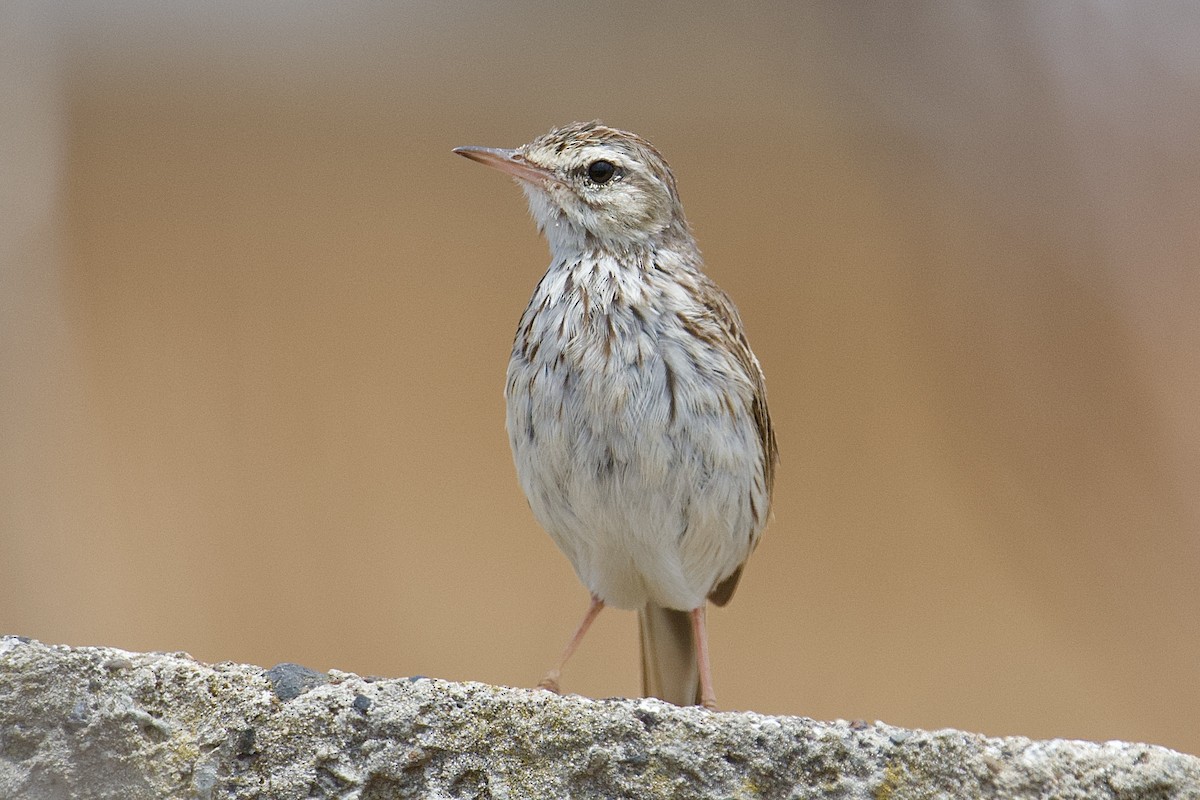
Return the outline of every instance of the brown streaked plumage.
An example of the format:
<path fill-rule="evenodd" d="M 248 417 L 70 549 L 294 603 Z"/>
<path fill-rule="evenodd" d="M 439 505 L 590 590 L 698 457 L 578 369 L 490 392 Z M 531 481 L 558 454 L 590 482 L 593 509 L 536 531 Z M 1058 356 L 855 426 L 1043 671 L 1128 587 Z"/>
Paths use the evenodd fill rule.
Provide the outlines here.
<path fill-rule="evenodd" d="M 637 135 L 591 122 L 566 125 L 514 150 L 462 147 L 454 151 L 516 177 L 551 248 L 551 263 L 524 312 L 515 337 L 506 388 L 508 429 L 519 479 L 535 515 L 568 558 L 593 597 L 588 612 L 557 664 L 538 685 L 557 691 L 560 671 L 604 604 L 638 609 L 642 640 L 644 692 L 676 703 L 714 706 L 704 618 L 707 602 L 728 603 L 769 516 L 778 451 L 767 407 L 764 375 L 745 337 L 739 315 L 727 295 L 701 271 L 702 262 L 679 200 L 674 177 L 658 150 Z"/>

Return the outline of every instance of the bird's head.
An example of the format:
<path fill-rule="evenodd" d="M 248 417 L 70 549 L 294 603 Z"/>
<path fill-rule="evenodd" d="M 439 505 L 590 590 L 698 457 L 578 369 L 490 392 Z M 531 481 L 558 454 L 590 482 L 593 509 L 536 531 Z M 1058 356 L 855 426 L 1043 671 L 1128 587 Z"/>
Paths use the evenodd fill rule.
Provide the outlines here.
<path fill-rule="evenodd" d="M 629 249 L 667 243 L 674 238 L 691 241 L 673 176 L 665 160 L 651 144 L 635 134 L 591 122 L 575 123 L 552 131 L 516 149 L 458 147 L 456 153 L 505 172 L 518 179 L 528 199 L 533 216 L 553 248 L 585 248 L 590 243 L 610 248 Z"/>

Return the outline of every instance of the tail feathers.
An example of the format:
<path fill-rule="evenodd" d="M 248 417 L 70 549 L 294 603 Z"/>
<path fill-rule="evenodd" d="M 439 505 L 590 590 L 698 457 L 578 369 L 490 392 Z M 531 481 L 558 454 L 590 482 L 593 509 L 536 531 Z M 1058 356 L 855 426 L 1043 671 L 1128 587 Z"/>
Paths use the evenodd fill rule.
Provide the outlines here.
<path fill-rule="evenodd" d="M 665 608 L 651 603 L 639 611 L 639 625 L 641 637 L 643 692 L 647 697 L 656 697 L 680 706 L 700 704 L 699 670 L 697 663 L 690 616 L 688 612 Z"/>

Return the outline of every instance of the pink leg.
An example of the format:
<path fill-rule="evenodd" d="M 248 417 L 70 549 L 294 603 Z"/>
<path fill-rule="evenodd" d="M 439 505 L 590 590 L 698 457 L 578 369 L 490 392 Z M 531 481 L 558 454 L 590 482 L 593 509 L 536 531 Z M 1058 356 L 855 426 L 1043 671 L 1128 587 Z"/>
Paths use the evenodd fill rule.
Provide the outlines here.
<path fill-rule="evenodd" d="M 711 710 L 716 710 L 716 699 L 712 684 L 706 627 L 706 603 L 690 612 L 699 673 L 701 694 L 701 703 L 704 708 Z"/>
<path fill-rule="evenodd" d="M 604 606 L 604 602 L 597 597 L 593 596 L 584 618 L 568 643 L 556 665 L 538 683 L 538 688 L 546 689 L 556 694 L 560 692 L 559 683 L 561 671 L 582 640 L 587 631 Z"/>

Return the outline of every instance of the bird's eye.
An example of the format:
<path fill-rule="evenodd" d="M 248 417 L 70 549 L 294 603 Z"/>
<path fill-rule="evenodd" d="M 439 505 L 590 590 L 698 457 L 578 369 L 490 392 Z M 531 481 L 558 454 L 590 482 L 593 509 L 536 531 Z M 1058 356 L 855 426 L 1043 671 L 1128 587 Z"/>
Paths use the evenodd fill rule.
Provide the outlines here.
<path fill-rule="evenodd" d="M 589 179 L 594 183 L 600 185 L 604 184 L 610 181 L 616 173 L 616 168 L 611 162 L 604 160 L 598 160 L 591 163 L 587 168 L 587 174 Z"/>

